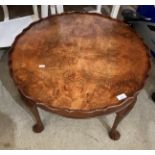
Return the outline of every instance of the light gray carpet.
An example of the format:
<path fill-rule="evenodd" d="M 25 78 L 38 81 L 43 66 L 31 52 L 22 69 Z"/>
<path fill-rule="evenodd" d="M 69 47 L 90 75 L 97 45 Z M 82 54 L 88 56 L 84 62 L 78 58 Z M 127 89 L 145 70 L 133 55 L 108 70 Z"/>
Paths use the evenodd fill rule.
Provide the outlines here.
<path fill-rule="evenodd" d="M 24 106 L 14 85 L 12 81 L 8 72 L 7 59 L 7 51 L 0 61 L 0 149 L 155 149 L 155 103 L 151 102 L 150 96 L 151 92 L 155 89 L 155 79 L 153 83 L 155 72 L 155 67 L 152 66 L 151 75 L 146 84 L 144 88 L 139 95 L 137 103 L 134 108 L 131 112 L 121 123 L 118 128 L 122 136 L 119 141 L 112 141 L 108 136 L 107 131 L 112 124 L 114 119 L 115 114 L 104 116 L 88 119 L 73 119 L 65 118 L 39 109 L 44 124 L 46 129 L 40 134 L 33 133 L 31 127 L 34 122 L 29 113 L 28 109 Z"/>

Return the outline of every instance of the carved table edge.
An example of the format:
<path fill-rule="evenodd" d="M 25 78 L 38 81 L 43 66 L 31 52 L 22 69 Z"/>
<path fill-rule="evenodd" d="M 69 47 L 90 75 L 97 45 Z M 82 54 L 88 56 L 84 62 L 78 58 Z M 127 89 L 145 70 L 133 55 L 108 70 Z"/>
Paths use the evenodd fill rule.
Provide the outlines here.
<path fill-rule="evenodd" d="M 106 114 L 114 112 L 118 112 L 116 111 L 121 109 L 119 108 L 123 108 L 129 104 L 126 104 L 126 101 L 127 103 L 129 99 L 133 99 L 137 96 L 139 92 L 143 87 L 147 77 L 148 77 L 148 73 L 149 70 L 151 66 L 149 59 L 147 63 L 148 63 L 148 67 L 146 70 L 146 72 L 147 74 L 145 74 L 144 81 L 141 85 L 137 92 L 136 92 L 132 95 L 119 104 L 117 105 L 107 107 L 103 108 L 86 111 L 78 110 L 74 110 L 62 108 L 62 109 L 44 105 L 43 103 L 39 103 L 28 96 L 26 96 L 20 87 L 16 82 L 13 75 L 12 68 L 12 53 L 16 44 L 17 41 L 20 37 L 21 36 L 34 25 L 44 20 L 48 20 L 50 18 L 54 16 L 58 16 L 70 14 L 89 14 L 103 17 L 123 24 L 129 27 L 130 30 L 135 33 L 140 40 L 142 40 L 143 44 L 146 49 L 147 52 L 149 49 L 145 44 L 142 39 L 137 32 L 128 25 L 122 21 L 120 20 L 111 18 L 111 17 L 96 13 L 80 12 L 65 12 L 67 13 L 58 14 L 49 16 L 45 18 L 43 18 L 30 24 L 29 26 L 24 29 L 23 30 L 15 39 L 9 51 L 8 62 L 8 63 L 10 74 L 22 97 L 22 98 L 24 97 L 30 104 L 28 105 L 35 104 L 45 110 L 55 112 L 53 113 L 58 113 L 64 116 L 70 117 L 71 114 L 73 116 L 71 117 L 80 118 L 87 117 L 91 117 L 95 115 L 99 115 Z M 148 58 L 150 58 L 150 56 L 146 51 Z M 79 117 L 79 114 L 81 114 L 81 117 Z"/>

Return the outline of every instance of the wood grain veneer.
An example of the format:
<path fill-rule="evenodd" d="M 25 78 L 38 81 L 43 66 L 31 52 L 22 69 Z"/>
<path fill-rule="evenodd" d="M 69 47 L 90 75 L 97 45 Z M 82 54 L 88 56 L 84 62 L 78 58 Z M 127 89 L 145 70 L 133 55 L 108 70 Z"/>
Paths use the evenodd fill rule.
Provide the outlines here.
<path fill-rule="evenodd" d="M 42 106 L 58 108 L 60 109 L 79 110 L 87 111 L 119 105 L 123 101 L 120 101 L 115 97 L 123 92 L 129 97 L 133 96 L 135 92 L 142 88 L 149 69 L 149 63 L 148 50 L 140 38 L 129 26 L 122 22 L 108 18 L 98 14 L 78 13 L 68 13 L 70 14 L 55 15 L 42 20 L 31 25 L 18 36 L 12 47 L 10 55 L 10 67 L 13 79 L 21 93 L 26 97 L 31 99 Z"/>

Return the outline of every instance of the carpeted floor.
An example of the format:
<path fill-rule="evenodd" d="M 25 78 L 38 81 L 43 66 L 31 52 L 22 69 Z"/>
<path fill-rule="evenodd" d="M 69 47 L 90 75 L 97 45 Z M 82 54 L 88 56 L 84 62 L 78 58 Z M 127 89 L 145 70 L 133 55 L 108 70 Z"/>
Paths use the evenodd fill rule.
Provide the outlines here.
<path fill-rule="evenodd" d="M 44 124 L 46 129 L 40 134 L 33 133 L 31 128 L 34 122 L 30 115 L 28 109 L 24 106 L 23 102 L 20 98 L 18 93 L 11 79 L 8 71 L 7 58 L 7 51 L 3 56 L 0 61 L 0 149 L 155 149 L 155 104 L 150 98 L 150 93 L 154 90 L 155 84 L 155 77 L 155 67 L 153 67 L 150 73 L 150 77 L 147 81 L 145 87 L 141 92 L 138 97 L 138 101 L 134 108 L 130 113 L 121 123 L 118 128 L 122 135 L 119 141 L 112 141 L 108 136 L 107 131 L 113 123 L 114 118 L 114 114 L 110 115 L 104 116 L 88 119 L 71 119 L 62 117 L 54 114 L 39 110 Z M 155 66 L 153 62 L 151 66 Z"/>

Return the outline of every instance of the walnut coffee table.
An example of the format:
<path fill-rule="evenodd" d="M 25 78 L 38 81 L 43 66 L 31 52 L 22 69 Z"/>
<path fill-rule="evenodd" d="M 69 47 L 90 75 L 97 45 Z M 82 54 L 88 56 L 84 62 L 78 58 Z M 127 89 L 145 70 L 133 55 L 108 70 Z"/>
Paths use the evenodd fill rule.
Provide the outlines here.
<path fill-rule="evenodd" d="M 38 107 L 57 113 L 64 116 L 76 118 L 85 118 L 115 112 L 116 116 L 113 126 L 109 132 L 109 136 L 115 140 L 119 139 L 120 135 L 116 129 L 120 121 L 127 115 L 134 105 L 139 91 L 143 86 L 150 66 L 149 59 L 147 52 L 148 50 L 140 38 L 129 26 L 122 22 L 117 20 L 111 19 L 98 14 L 78 13 L 65 13 L 67 14 L 56 15 L 43 19 L 32 24 L 21 33 L 16 39 L 11 49 L 9 60 L 10 72 L 22 97 L 30 108 L 36 120 L 36 124 L 32 127 L 35 132 L 41 132 L 44 128 L 39 115 L 37 108 Z"/>

